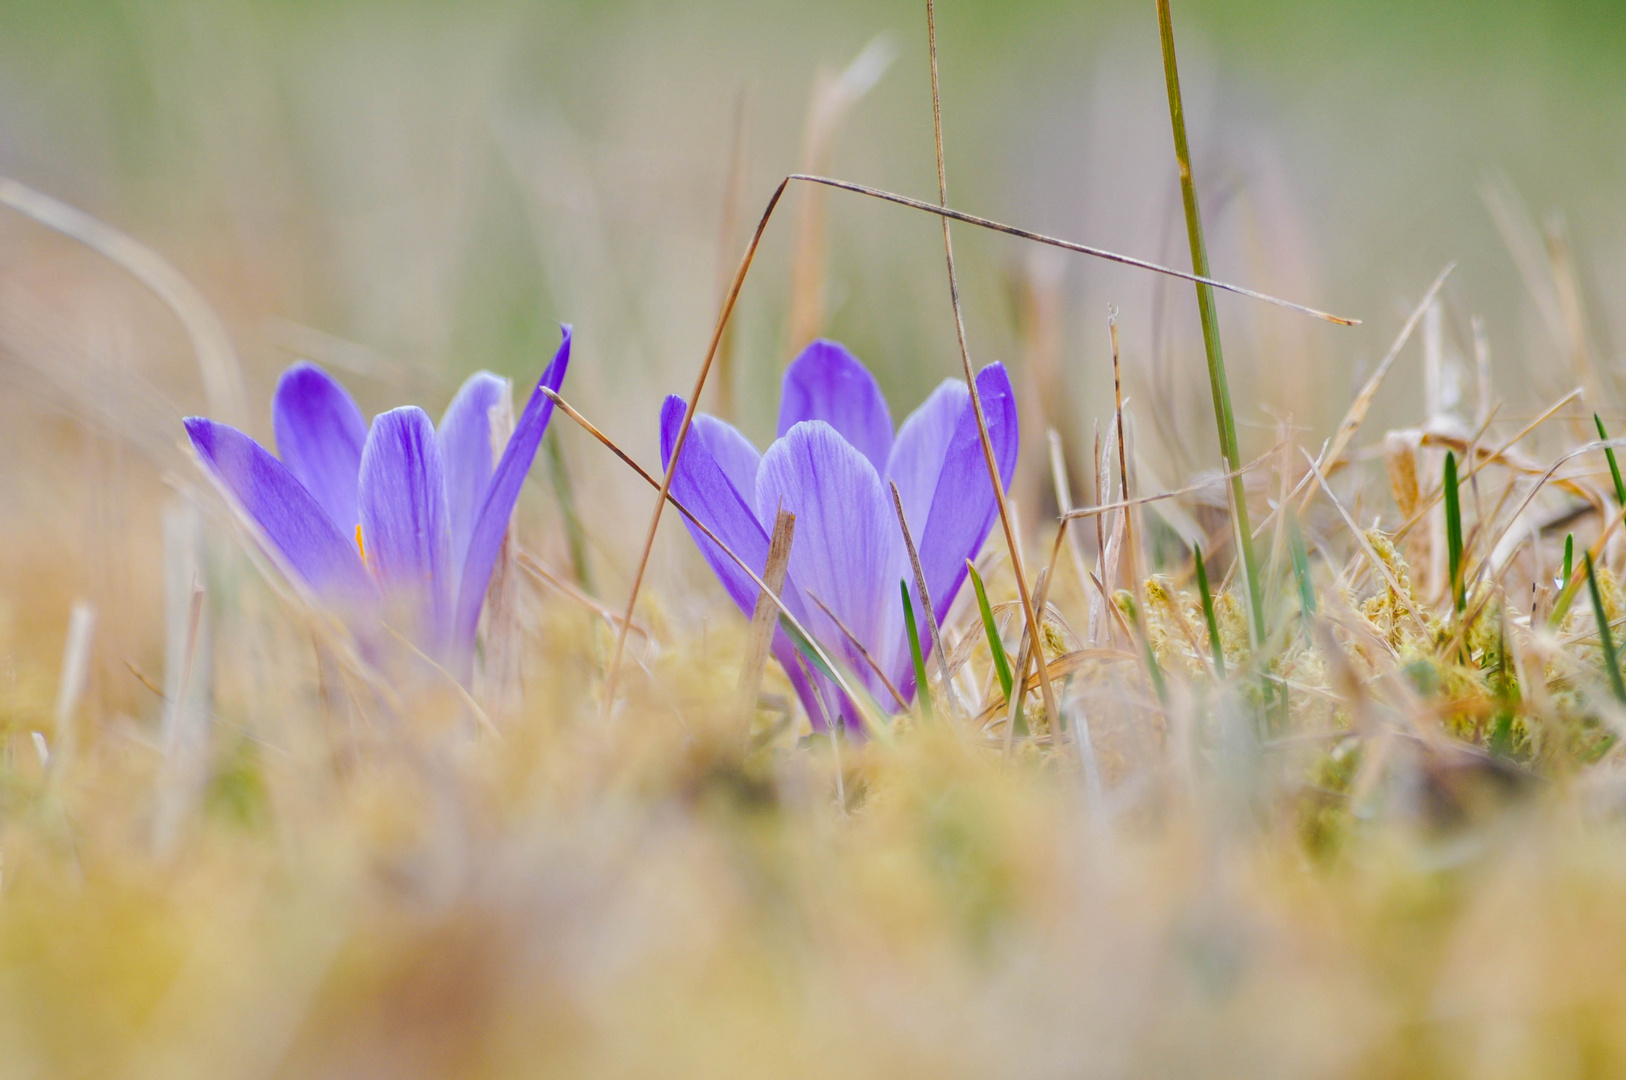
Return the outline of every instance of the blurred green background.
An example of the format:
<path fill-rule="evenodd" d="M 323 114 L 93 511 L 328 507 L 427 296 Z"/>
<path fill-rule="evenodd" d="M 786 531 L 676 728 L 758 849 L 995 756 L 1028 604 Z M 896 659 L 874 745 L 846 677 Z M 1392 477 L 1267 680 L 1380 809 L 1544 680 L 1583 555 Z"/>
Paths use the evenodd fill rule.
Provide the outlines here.
<path fill-rule="evenodd" d="M 174 259 L 220 308 L 244 352 L 257 417 L 276 372 L 295 352 L 359 371 L 366 405 L 391 405 L 412 384 L 431 397 L 473 367 L 534 373 L 563 319 L 576 323 L 582 352 L 569 391 L 648 461 L 658 397 L 690 386 L 715 311 L 737 111 L 744 104 L 748 181 L 735 214 L 732 253 L 778 177 L 803 165 L 806 121 L 818 70 L 838 71 L 880 34 L 895 58 L 831 140 L 826 168 L 840 176 L 927 198 L 935 194 L 923 3 L 528 3 L 7 0 L 0 37 L 0 170 L 121 226 Z M 1497 385 L 1510 413 L 1566 386 L 1562 353 L 1480 192 L 1488 181 L 1538 223 L 1562 212 L 1595 353 L 1611 367 L 1626 333 L 1626 146 L 1626 6 L 1613 2 L 1175 2 L 1175 20 L 1216 275 L 1367 320 L 1348 332 L 1229 297 L 1221 309 L 1244 437 L 1257 449 L 1288 415 L 1318 444 L 1433 275 L 1450 259 L 1462 264 L 1448 289 L 1447 349 L 1458 363 L 1471 356 L 1470 316 L 1485 316 Z M 1186 267 L 1152 2 L 944 3 L 938 12 L 951 204 L 1010 222 Z M 1106 305 L 1118 305 L 1144 452 L 1168 474 L 1216 463 L 1198 338 L 1187 288 L 1077 257 L 1044 259 L 1016 240 L 958 229 L 973 355 L 1017 363 L 1034 347 L 1023 290 L 1049 295 L 1061 392 L 1045 396 L 1046 419 L 1081 433 L 1107 410 Z M 879 371 L 899 417 L 957 365 L 935 221 L 839 193 L 828 199 L 821 330 L 846 340 Z M 734 376 L 740 422 L 759 439 L 771 434 L 778 371 L 786 357 L 797 191 L 772 229 L 741 304 Z M 63 245 L 9 214 L 0 222 L 0 270 L 26 277 Z M 1378 408 L 1387 422 L 1415 422 L 1416 364 L 1399 367 Z M 181 354 L 146 359 L 180 408 L 203 407 Z"/>

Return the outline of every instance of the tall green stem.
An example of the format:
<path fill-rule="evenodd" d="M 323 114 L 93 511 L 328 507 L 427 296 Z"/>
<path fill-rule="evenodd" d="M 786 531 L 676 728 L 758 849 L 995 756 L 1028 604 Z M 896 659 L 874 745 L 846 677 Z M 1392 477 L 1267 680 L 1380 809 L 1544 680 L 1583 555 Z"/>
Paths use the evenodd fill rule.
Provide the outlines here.
<path fill-rule="evenodd" d="M 1226 470 L 1231 476 L 1237 540 L 1250 606 L 1250 627 L 1254 645 L 1261 645 L 1265 629 L 1262 592 L 1247 506 L 1231 400 L 1223 357 L 1213 287 L 1198 282 L 1196 290 L 1214 406 L 1218 435 Z M 1210 274 L 1205 241 L 1192 171 L 1175 52 L 1169 0 L 1156 0 L 1172 126 L 1191 252 L 1193 273 L 1206 279 Z"/>

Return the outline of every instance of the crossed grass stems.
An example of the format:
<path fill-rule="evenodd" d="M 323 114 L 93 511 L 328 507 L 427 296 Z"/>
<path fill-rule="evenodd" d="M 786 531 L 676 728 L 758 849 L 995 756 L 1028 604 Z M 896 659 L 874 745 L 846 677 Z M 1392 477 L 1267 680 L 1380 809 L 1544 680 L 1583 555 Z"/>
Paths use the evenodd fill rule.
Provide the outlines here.
<path fill-rule="evenodd" d="M 607 671 L 602 703 L 605 718 L 613 711 L 626 638 L 679 459 L 734 308 L 770 219 L 792 181 L 828 186 L 937 215 L 941 221 L 949 291 L 962 367 L 1017 587 L 1027 643 L 1017 670 L 1017 685 L 1026 687 L 1028 663 L 1036 665 L 1047 717 L 1060 719 L 1050 675 L 1042 656 L 1038 608 L 1029 585 L 1018 538 L 999 476 L 967 341 L 950 228 L 951 220 L 1195 283 L 1224 467 L 1230 481 L 1232 517 L 1248 603 L 1250 637 L 1255 647 L 1263 643 L 1265 615 L 1241 472 L 1232 408 L 1220 342 L 1214 295 L 1216 289 L 1271 303 L 1343 326 L 1357 322 L 1210 277 L 1186 134 L 1168 0 L 1156 0 L 1171 119 L 1193 265 L 1189 273 L 1144 260 L 1010 226 L 948 207 L 934 2 L 926 2 L 938 198 L 936 204 L 829 177 L 797 173 L 786 176 L 774 189 L 731 281 L 682 419 L 668 465 L 659 483 L 657 499 Z M 820 667 L 835 667 L 756 574 L 725 546 L 719 545 L 772 600 L 804 652 Z M 1007 733 L 1014 729 L 1022 694 L 1011 696 Z M 939 636 L 929 598 L 921 595 L 932 637 Z"/>

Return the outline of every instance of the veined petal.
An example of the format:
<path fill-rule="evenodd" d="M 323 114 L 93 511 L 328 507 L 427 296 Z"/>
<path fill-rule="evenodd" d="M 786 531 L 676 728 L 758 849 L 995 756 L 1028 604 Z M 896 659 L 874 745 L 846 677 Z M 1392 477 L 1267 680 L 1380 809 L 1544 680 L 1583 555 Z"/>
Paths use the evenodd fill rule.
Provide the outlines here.
<path fill-rule="evenodd" d="M 699 435 L 728 480 L 748 505 L 752 504 L 762 455 L 746 437 L 729 423 L 708 415 L 696 413 L 690 438 Z M 665 429 L 663 425 L 663 464 L 666 459 Z"/>
<path fill-rule="evenodd" d="M 765 453 L 758 475 L 756 499 L 758 517 L 768 519 L 780 506 L 798 516 L 788 575 L 801 593 L 818 597 L 866 649 L 883 670 L 891 670 L 902 640 L 902 612 L 897 588 L 907 562 L 895 519 L 875 468 L 829 424 L 816 420 L 796 424 Z M 878 699 L 887 693 L 842 629 L 817 607 L 807 613 L 807 624 L 827 650 L 840 656 Z"/>
<path fill-rule="evenodd" d="M 910 521 L 936 617 L 944 619 L 966 575 L 965 562 L 976 555 L 998 514 L 997 505 L 968 392 L 946 451 L 929 511 L 923 525 Z M 1013 477 L 1019 449 L 1019 435 L 1015 396 L 1003 365 L 994 363 L 978 372 L 977 384 L 1003 487 L 1008 488 Z"/>
<path fill-rule="evenodd" d="M 283 561 L 319 595 L 356 603 L 371 595 L 373 587 L 351 537 L 341 533 L 315 499 L 284 464 L 239 430 L 201 417 L 189 417 L 183 422 L 202 463 L 257 525 Z"/>
<path fill-rule="evenodd" d="M 460 568 L 464 563 L 475 518 L 483 503 L 494 469 L 495 454 L 492 440 L 491 409 L 512 400 L 509 380 L 481 370 L 466 380 L 443 415 L 437 433 L 446 479 L 453 565 Z"/>
<path fill-rule="evenodd" d="M 403 599 L 412 607 L 417 621 L 409 633 L 436 653 L 444 649 L 446 628 L 451 615 L 451 550 L 445 478 L 433 424 L 424 410 L 409 405 L 376 416 L 362 455 L 359 494 L 362 533 L 368 565 L 392 599 Z"/>
<path fill-rule="evenodd" d="M 950 379 L 943 382 L 904 422 L 894 443 L 887 467 L 887 476 L 897 484 L 911 532 L 918 546 L 925 529 L 947 452 L 962 415 L 969 406 L 969 391 L 963 381 Z"/>
<path fill-rule="evenodd" d="M 273 399 L 273 428 L 280 458 L 295 478 L 307 489 L 341 533 L 348 536 L 359 521 L 357 498 L 360 459 L 368 431 L 366 421 L 350 394 L 319 367 L 302 361 L 288 368 L 281 376 Z"/>
<path fill-rule="evenodd" d="M 813 419 L 827 423 L 868 460 L 878 475 L 884 473 L 893 442 L 892 422 L 886 402 L 873 376 L 844 346 L 828 340 L 817 340 L 807 346 L 785 371 L 777 433 L 782 439 L 795 424 Z"/>
<path fill-rule="evenodd" d="M 752 488 L 742 491 L 731 478 L 724 462 L 732 458 L 737 472 L 743 475 L 744 454 L 739 450 L 739 443 L 750 444 L 731 426 L 710 416 L 696 415 L 678 461 L 670 489 L 673 496 L 710 529 L 725 546 L 760 575 L 766 564 L 770 537 L 749 501 L 754 495 L 756 469 L 751 469 Z M 685 517 L 685 525 L 727 593 L 747 616 L 753 613 L 759 589 L 740 566 Z M 661 448 L 663 468 L 670 468 L 673 448 L 687 406 L 683 398 L 673 395 L 664 401 L 661 414 Z"/>
<path fill-rule="evenodd" d="M 563 341 L 552 362 L 541 376 L 517 421 L 514 431 L 495 469 L 473 524 L 456 591 L 456 605 L 452 632 L 459 674 L 466 674 L 488 584 L 515 505 L 553 411 L 553 402 L 542 390 L 542 386 L 557 392 L 568 368 L 571 343 L 571 327 L 565 324 L 562 328 Z"/>

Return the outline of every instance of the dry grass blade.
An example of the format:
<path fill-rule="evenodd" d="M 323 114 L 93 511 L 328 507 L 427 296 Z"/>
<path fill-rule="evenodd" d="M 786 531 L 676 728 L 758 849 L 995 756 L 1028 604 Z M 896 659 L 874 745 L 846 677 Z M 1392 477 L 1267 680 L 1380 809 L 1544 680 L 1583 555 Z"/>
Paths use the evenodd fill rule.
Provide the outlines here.
<path fill-rule="evenodd" d="M 1073 651 L 1057 656 L 1045 665 L 1045 671 L 1051 680 L 1061 679 L 1079 672 L 1089 663 L 1141 664 L 1141 657 L 1118 649 L 1093 647 Z M 986 730 L 1006 709 L 1006 703 L 997 701 L 985 708 L 973 721 L 973 730 Z M 1034 693 L 1040 689 L 1040 676 L 1036 673 L 1028 676 L 1024 684 L 1013 689 L 1013 695 Z"/>
<path fill-rule="evenodd" d="M 1407 591 L 1403 589 L 1386 562 L 1378 554 L 1362 530 L 1332 490 L 1315 460 L 1301 450 L 1314 477 L 1352 533 L 1366 558 L 1384 580 L 1396 598 L 1413 618 L 1421 630 L 1428 632 L 1428 624 Z"/>
<path fill-rule="evenodd" d="M 72 607 L 53 713 L 56 751 L 53 757 L 58 773 L 73 760 L 77 746 L 76 711 L 87 684 L 96 617 L 96 607 L 85 601 L 78 601 Z"/>
<path fill-rule="evenodd" d="M 1360 319 L 1338 315 L 1241 286 L 1135 257 L 1021 228 L 881 189 L 825 176 L 795 173 L 785 179 L 818 184 L 886 201 L 999 233 L 1206 286 L 1290 310 L 1338 325 L 1353 326 L 1362 324 Z"/>
<path fill-rule="evenodd" d="M 481 727 L 498 742 L 503 741 L 502 733 L 485 710 L 466 689 L 455 675 L 386 623 L 384 629 L 451 689 Z"/>
<path fill-rule="evenodd" d="M 897 55 L 890 35 L 883 33 L 870 41 L 839 75 L 822 69 L 816 75 L 804 131 L 802 154 L 803 168 L 812 174 L 826 171 L 845 118 L 882 77 Z M 814 187 L 800 203 L 796 217 L 791 274 L 788 356 L 793 356 L 818 335 L 824 318 L 825 192 Z"/>
<path fill-rule="evenodd" d="M 943 216 L 942 228 L 951 303 L 962 364 L 987 469 L 1018 588 L 1028 633 L 1035 643 L 1041 640 L 1037 616 L 1026 578 L 1019 537 L 1015 532 L 992 444 L 966 336 L 948 217 Z M 927 0 L 927 17 L 935 148 L 940 207 L 947 207 L 946 179 L 935 30 L 935 12 L 933 0 Z M 1047 718 L 1052 724 L 1058 721 L 1056 701 L 1048 674 L 1041 662 L 1040 673 Z M 1026 666 L 1019 665 L 1017 671 L 1019 682 L 1026 677 Z"/>
<path fill-rule="evenodd" d="M 610 626 L 617 626 L 622 615 L 602 604 L 568 580 L 554 573 L 528 553 L 520 550 L 516 558 L 517 564 L 534 578 L 557 591 L 595 615 L 601 618 Z M 651 637 L 648 628 L 634 620 L 631 630 L 648 641 Z"/>
<path fill-rule="evenodd" d="M 1318 458 L 1319 465 L 1325 472 L 1331 472 L 1363 422 L 1387 373 L 1454 268 L 1456 264 L 1451 262 L 1441 271 L 1407 319 L 1387 352 L 1358 394 L 1336 430 L 1332 439 Z M 1300 505 L 1301 511 L 1307 507 L 1314 494 L 1311 490 Z"/>
<path fill-rule="evenodd" d="M 1054 494 L 1059 512 L 1058 519 L 1064 522 L 1072 517 L 1074 513 L 1068 468 L 1061 436 L 1052 428 L 1047 431 L 1050 454 L 1050 462 Z M 1089 575 L 1082 539 L 1077 531 L 1068 529 L 1069 551 L 1081 588 L 1086 588 Z"/>
<path fill-rule="evenodd" d="M 1582 390 L 1577 387 L 1550 406 L 1517 433 L 1500 445 L 1494 452 L 1481 456 L 1463 476 L 1464 481 L 1471 479 L 1488 463 L 1504 461 L 1511 449 L 1547 420 L 1553 417 L 1566 405 L 1581 396 Z M 1600 442 L 1588 444 L 1563 456 L 1541 475 L 1541 479 L 1521 505 L 1518 512 L 1522 511 L 1562 464 L 1586 452 L 1596 451 L 1607 444 Z M 1395 535 L 1402 536 L 1416 525 L 1441 498 L 1443 493 L 1437 490 L 1420 502 L 1409 518 L 1396 529 Z"/>
<path fill-rule="evenodd" d="M 755 710 L 764 670 L 777 626 L 777 611 L 771 594 L 777 594 L 782 590 L 794 537 L 795 515 L 780 508 L 777 512 L 763 575 L 766 587 L 758 597 L 751 621 L 745 655 L 738 683 L 739 711 L 748 732 Z"/>
<path fill-rule="evenodd" d="M 11 178 L 0 176 L 0 202 L 52 229 L 82 243 L 132 275 L 158 297 L 180 321 L 195 353 L 211 411 L 216 418 L 242 428 L 248 416 L 241 366 L 225 328 L 201 293 L 166 259 L 128 235 L 74 207 L 32 189 Z"/>
<path fill-rule="evenodd" d="M 806 595 L 836 626 L 879 680 L 902 711 L 907 712 L 910 706 L 899 691 L 862 642 L 845 623 L 817 594 L 809 591 Z"/>

